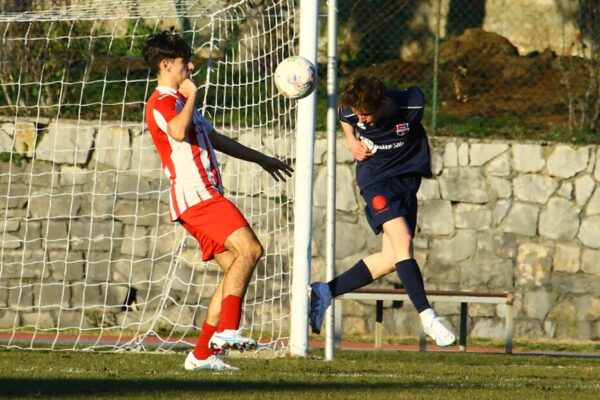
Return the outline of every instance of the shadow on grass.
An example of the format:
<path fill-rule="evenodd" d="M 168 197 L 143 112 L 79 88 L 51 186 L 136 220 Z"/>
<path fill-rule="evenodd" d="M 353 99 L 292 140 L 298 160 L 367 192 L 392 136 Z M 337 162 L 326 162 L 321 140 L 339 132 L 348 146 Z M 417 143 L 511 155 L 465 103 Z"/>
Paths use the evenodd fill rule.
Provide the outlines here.
<path fill-rule="evenodd" d="M 375 382 L 370 384 L 365 382 L 305 382 L 301 381 L 293 382 L 286 381 L 274 382 L 243 380 L 218 381 L 214 379 L 217 375 L 211 375 L 212 379 L 208 380 L 187 380 L 168 379 L 156 380 L 108 379 L 46 379 L 42 380 L 13 378 L 0 378 L 0 397 L 12 397 L 33 396 L 41 398 L 86 395 L 122 395 L 165 394 L 171 392 L 175 394 L 188 391 L 193 392 L 245 393 L 260 392 L 314 392 L 321 393 L 339 391 L 367 391 L 372 394 L 396 389 L 455 388 L 450 384 L 427 382 L 389 382 Z"/>

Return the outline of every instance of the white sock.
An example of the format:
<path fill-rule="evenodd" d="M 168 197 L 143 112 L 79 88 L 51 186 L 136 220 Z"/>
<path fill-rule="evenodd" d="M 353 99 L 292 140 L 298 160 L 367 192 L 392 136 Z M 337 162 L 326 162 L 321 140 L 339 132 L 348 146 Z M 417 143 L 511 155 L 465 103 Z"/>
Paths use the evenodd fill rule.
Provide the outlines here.
<path fill-rule="evenodd" d="M 419 313 L 419 315 L 421 319 L 422 325 L 427 327 L 431 325 L 432 322 L 435 317 L 436 316 L 434 311 L 431 307 Z"/>

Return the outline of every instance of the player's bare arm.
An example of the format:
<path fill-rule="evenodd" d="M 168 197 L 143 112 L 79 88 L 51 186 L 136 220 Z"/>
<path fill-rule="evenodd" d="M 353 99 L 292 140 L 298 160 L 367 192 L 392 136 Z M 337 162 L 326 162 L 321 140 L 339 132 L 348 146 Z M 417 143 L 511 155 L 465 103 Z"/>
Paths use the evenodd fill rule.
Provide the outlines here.
<path fill-rule="evenodd" d="M 243 145 L 232 139 L 213 130 L 209 136 L 214 149 L 222 152 L 235 158 L 255 163 L 259 165 L 277 181 L 286 181 L 287 177 L 292 177 L 293 170 L 288 164 L 274 157 L 272 157 Z"/>
<path fill-rule="evenodd" d="M 347 145 L 354 158 L 359 161 L 362 161 L 373 155 L 364 143 L 357 139 L 353 127 L 349 124 L 344 122 L 340 122 L 345 136 Z"/>
<path fill-rule="evenodd" d="M 185 138 L 185 134 L 192 124 L 192 117 L 195 106 L 195 97 L 197 92 L 197 88 L 191 79 L 185 79 L 179 87 L 178 91 L 186 97 L 187 99 L 186 103 L 180 113 L 169 121 L 167 126 L 169 135 L 174 139 L 179 142 L 183 141 Z"/>

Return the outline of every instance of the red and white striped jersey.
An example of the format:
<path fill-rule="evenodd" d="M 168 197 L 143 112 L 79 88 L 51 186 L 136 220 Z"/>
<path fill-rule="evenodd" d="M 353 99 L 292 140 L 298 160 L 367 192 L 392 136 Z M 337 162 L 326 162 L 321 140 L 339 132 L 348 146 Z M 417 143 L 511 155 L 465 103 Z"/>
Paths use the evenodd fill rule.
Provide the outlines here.
<path fill-rule="evenodd" d="M 163 166 L 166 175 L 170 180 L 170 214 L 171 220 L 175 220 L 188 208 L 223 193 L 222 181 L 215 154 L 209 136 L 213 128 L 211 124 L 195 109 L 192 118 L 193 122 L 183 141 L 179 142 L 172 138 L 167 132 L 167 123 L 183 109 L 186 99 L 183 95 L 172 88 L 159 86 L 149 98 L 146 107 L 146 121 Z"/>

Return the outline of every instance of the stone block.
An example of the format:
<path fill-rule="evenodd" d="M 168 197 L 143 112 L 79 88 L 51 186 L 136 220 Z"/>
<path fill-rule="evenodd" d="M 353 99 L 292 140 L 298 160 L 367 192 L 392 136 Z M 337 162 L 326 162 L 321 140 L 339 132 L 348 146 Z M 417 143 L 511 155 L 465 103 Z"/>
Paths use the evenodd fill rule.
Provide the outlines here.
<path fill-rule="evenodd" d="M 354 179 L 354 175 L 349 166 L 339 165 L 336 168 L 337 179 L 336 177 L 336 209 L 343 211 L 350 212 L 358 210 L 359 206 L 356 196 L 355 191 L 356 184 Z M 320 168 L 317 174 L 314 186 L 314 205 L 318 207 L 327 207 L 327 172 L 326 168 Z"/>
<path fill-rule="evenodd" d="M 542 146 L 533 144 L 514 144 L 512 147 L 513 161 L 513 165 L 516 171 L 525 173 L 541 171 L 545 165 L 545 160 L 543 157 Z"/>
<path fill-rule="evenodd" d="M 514 322 L 514 336 L 528 339 L 543 338 L 545 335 L 544 326 L 544 322 L 540 320 L 524 319 L 516 319 Z"/>
<path fill-rule="evenodd" d="M 531 202 L 541 204 L 545 204 L 556 189 L 558 185 L 555 179 L 549 177 L 540 175 L 529 174 L 516 177 L 513 181 L 513 189 L 515 197 L 519 200 L 527 202 Z"/>
<path fill-rule="evenodd" d="M 600 214 L 600 186 L 598 186 L 589 200 L 589 201 L 585 209 L 585 215 L 596 215 Z"/>
<path fill-rule="evenodd" d="M 533 319 L 543 320 L 554 304 L 553 296 L 551 292 L 544 290 L 529 290 L 524 293 L 523 310 L 526 316 Z"/>
<path fill-rule="evenodd" d="M 485 166 L 485 170 L 486 174 L 494 176 L 506 177 L 510 176 L 511 172 L 511 165 L 509 153 L 504 153 L 490 162 Z"/>
<path fill-rule="evenodd" d="M 126 173 L 120 173 L 116 178 L 117 196 L 122 199 L 133 200 L 145 200 L 150 199 L 150 195 L 153 191 L 148 181 L 136 172 L 132 173 L 128 172 Z"/>
<path fill-rule="evenodd" d="M 21 326 L 21 322 L 19 313 L 11 310 L 0 310 L 0 328 L 9 329 L 13 329 L 17 327 Z"/>
<path fill-rule="evenodd" d="M 506 144 L 488 143 L 473 143 L 470 147 L 470 153 L 469 157 L 471 166 L 481 166 L 485 164 L 489 161 L 495 158 L 499 155 L 505 152 L 510 147 Z"/>
<path fill-rule="evenodd" d="M 29 203 L 30 213 L 33 218 L 47 219 L 51 216 L 53 218 L 71 218 L 77 215 L 81 207 L 81 197 L 72 195 L 70 191 L 63 192 L 56 189 L 49 190 L 45 188 L 32 192 L 30 198 Z"/>
<path fill-rule="evenodd" d="M 442 200 L 429 200 L 421 203 L 418 215 L 419 225 L 424 234 L 441 235 L 449 235 L 454 233 L 454 220 L 452 207 L 450 201 Z"/>
<path fill-rule="evenodd" d="M 87 309 L 97 309 L 104 310 L 104 295 L 103 290 L 104 288 L 102 284 L 80 283 L 72 284 L 71 291 L 72 294 L 71 299 L 71 307 L 76 308 L 83 307 Z"/>
<path fill-rule="evenodd" d="M 148 243 L 149 239 L 146 230 L 143 226 L 126 225 L 124 229 L 124 236 L 121 245 L 121 253 L 137 257 L 146 257 L 148 250 Z"/>
<path fill-rule="evenodd" d="M 464 228 L 478 230 L 486 230 L 491 227 L 492 219 L 492 211 L 487 207 L 482 205 L 464 204 L 457 204 L 454 209 L 455 224 L 456 228 Z"/>
<path fill-rule="evenodd" d="M 504 219 L 508 214 L 509 210 L 511 209 L 512 203 L 510 200 L 498 200 L 494 208 L 494 224 L 496 225 L 500 225 Z"/>
<path fill-rule="evenodd" d="M 600 215 L 596 215 L 594 216 L 587 216 L 582 219 L 579 231 L 577 237 L 585 246 L 596 249 L 600 249 Z"/>
<path fill-rule="evenodd" d="M 501 199 L 509 199 L 512 195 L 512 186 L 510 181 L 506 179 L 497 177 L 490 177 L 489 182 L 490 188 L 495 197 Z"/>
<path fill-rule="evenodd" d="M 70 290 L 69 286 L 58 283 L 45 283 L 43 284 L 35 284 L 33 288 L 34 306 L 41 309 L 49 311 L 50 310 L 56 310 L 69 307 L 70 295 Z"/>
<path fill-rule="evenodd" d="M 579 228 L 579 210 L 575 207 L 573 203 L 565 199 L 558 197 L 553 197 L 548 203 L 541 213 L 539 221 L 539 235 L 547 237 L 556 240 L 570 240 L 574 238 Z"/>
<path fill-rule="evenodd" d="M 589 175 L 584 175 L 575 179 L 575 197 L 577 205 L 581 206 L 585 205 L 587 201 L 593 193 L 596 186 L 594 179 Z"/>
<path fill-rule="evenodd" d="M 434 179 L 423 179 L 419 190 L 417 193 L 417 199 L 421 201 L 422 200 L 431 200 L 440 199 L 440 193 L 438 181 Z"/>
<path fill-rule="evenodd" d="M 474 325 L 469 334 L 470 337 L 488 338 L 499 339 L 503 339 L 505 335 L 504 321 L 497 318 L 479 318 L 474 321 Z"/>
<path fill-rule="evenodd" d="M 99 163 L 120 170 L 126 170 L 130 167 L 131 153 L 131 149 L 129 129 L 117 126 L 103 126 L 98 129 L 94 146 L 94 159 Z"/>
<path fill-rule="evenodd" d="M 433 239 L 431 243 L 430 260 L 431 264 L 438 264 L 450 266 L 454 266 L 459 262 L 468 259 L 474 254 L 476 243 L 476 235 L 474 231 L 468 230 L 459 230 L 454 237 L 447 239 Z"/>
<path fill-rule="evenodd" d="M 156 222 L 160 215 L 160 211 L 155 201 L 144 201 L 117 200 L 115 208 L 115 213 L 114 218 L 120 221 L 124 224 L 133 225 L 151 226 L 156 224 Z"/>
<path fill-rule="evenodd" d="M 43 312 L 25 312 L 21 313 L 21 327 L 34 327 L 38 329 L 47 329 L 54 328 L 56 324 L 54 318 L 50 312 Z"/>
<path fill-rule="evenodd" d="M 590 275 L 582 272 L 574 273 L 576 274 L 559 272 L 553 272 L 551 279 L 551 284 L 554 291 L 560 295 L 577 294 L 600 293 L 600 280 L 596 279 L 590 279 Z"/>
<path fill-rule="evenodd" d="M 22 286 L 20 287 L 12 287 L 8 288 L 8 303 L 11 309 L 16 310 L 27 310 L 31 311 L 33 306 L 33 291 L 31 286 Z"/>
<path fill-rule="evenodd" d="M 92 126 L 83 124 L 78 121 L 70 121 L 61 119 L 61 120 L 52 121 L 48 127 L 47 132 L 42 136 L 36 148 L 36 159 L 50 161 L 59 164 L 85 164 L 87 161 L 91 152 L 95 134 L 95 130 Z"/>
<path fill-rule="evenodd" d="M 576 245 L 560 244 L 560 243 L 556 245 L 554 258 L 553 263 L 554 271 L 573 273 L 576 273 L 580 268 L 580 262 L 581 248 Z"/>
<path fill-rule="evenodd" d="M 48 251 L 48 268 L 55 280 L 65 282 L 80 281 L 84 276 L 85 259 L 82 252 L 61 250 Z"/>
<path fill-rule="evenodd" d="M 519 246 L 518 251 L 516 268 L 515 273 L 515 281 L 516 285 L 530 288 L 535 287 L 539 287 L 550 283 L 551 275 L 552 259 L 550 251 L 544 245 L 533 243 L 524 243 Z"/>
<path fill-rule="evenodd" d="M 446 200 L 473 203 L 485 203 L 489 201 L 489 196 L 485 179 L 479 168 L 454 168 L 444 170 L 438 180 L 440 185 L 442 198 Z"/>
<path fill-rule="evenodd" d="M 468 143 L 464 142 L 458 146 L 458 165 L 461 166 L 468 166 L 469 164 L 469 147 Z"/>
<path fill-rule="evenodd" d="M 150 134 L 144 134 L 142 135 L 134 136 L 132 140 L 131 170 L 136 172 L 147 178 L 154 179 L 160 179 L 164 176 L 164 172 L 159 155 L 156 150 Z"/>
<path fill-rule="evenodd" d="M 455 142 L 450 142 L 445 145 L 444 154 L 444 166 L 447 167 L 457 167 L 458 165 L 458 150 Z"/>
<path fill-rule="evenodd" d="M 119 248 L 122 235 L 123 226 L 121 222 L 96 219 L 90 220 L 84 219 L 73 221 L 71 223 L 70 239 L 71 249 L 75 250 L 94 251 L 109 251 L 113 249 Z"/>
<path fill-rule="evenodd" d="M 59 180 L 61 186 L 68 186 L 83 185 L 90 181 L 93 175 L 94 175 L 94 171 L 89 170 L 75 166 L 63 165 L 60 168 L 60 182 Z"/>
<path fill-rule="evenodd" d="M 461 288 L 464 290 L 511 290 L 513 287 L 513 261 L 509 259 L 485 258 L 476 257 L 461 264 Z"/>
<path fill-rule="evenodd" d="M 596 275 L 600 275 L 600 251 L 588 249 L 584 249 L 581 260 L 581 270 L 588 274 Z"/>
<path fill-rule="evenodd" d="M 47 249 L 67 249 L 69 245 L 69 240 L 67 228 L 67 222 L 63 221 L 55 221 L 50 220 L 42 222 L 42 236 L 44 240 L 44 247 Z"/>
<path fill-rule="evenodd" d="M 573 183 L 568 181 L 563 181 L 557 192 L 558 195 L 564 198 L 569 200 L 573 199 L 573 195 L 574 187 Z"/>
<path fill-rule="evenodd" d="M 501 228 L 503 232 L 519 234 L 525 236 L 535 236 L 537 231 L 537 227 L 539 212 L 539 208 L 533 205 L 517 202 L 515 202 L 510 209 L 507 215 L 501 224 Z"/>
<path fill-rule="evenodd" d="M 547 161 L 547 170 L 550 175 L 562 178 L 569 178 L 586 169 L 589 157 L 589 147 L 583 147 L 576 149 L 566 145 L 558 145 L 550 155 Z"/>

